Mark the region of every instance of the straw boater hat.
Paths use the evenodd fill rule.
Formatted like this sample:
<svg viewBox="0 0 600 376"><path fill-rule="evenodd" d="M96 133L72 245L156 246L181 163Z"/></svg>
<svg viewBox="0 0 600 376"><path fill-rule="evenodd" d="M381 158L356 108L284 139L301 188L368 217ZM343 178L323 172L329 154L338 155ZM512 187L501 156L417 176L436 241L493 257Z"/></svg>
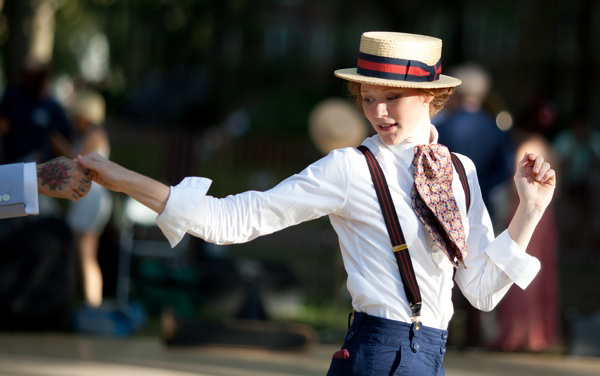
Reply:
<svg viewBox="0 0 600 376"><path fill-rule="evenodd" d="M359 58L356 68L341 69L334 72L337 77L354 82L395 87L418 88L439 88L454 87L461 84L461 80L441 74L441 60L442 40L437 38L413 34L390 32L376 32L364 32L361 36Z"/></svg>

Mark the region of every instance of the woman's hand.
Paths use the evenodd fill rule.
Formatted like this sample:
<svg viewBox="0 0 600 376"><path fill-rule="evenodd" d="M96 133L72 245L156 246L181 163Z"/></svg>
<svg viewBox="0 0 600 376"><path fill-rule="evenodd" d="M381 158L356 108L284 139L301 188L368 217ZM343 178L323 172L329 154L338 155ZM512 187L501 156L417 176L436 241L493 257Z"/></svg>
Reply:
<svg viewBox="0 0 600 376"><path fill-rule="evenodd" d="M556 184L556 175L550 164L544 161L544 158L533 153L525 153L523 159L518 163L516 172L514 178L520 201L516 211L509 225L508 230L513 240L525 251L535 229L545 210L549 204L552 198Z"/></svg>
<svg viewBox="0 0 600 376"><path fill-rule="evenodd" d="M549 204L553 196L554 190L556 186L556 173L551 167L549 163L544 160L544 158L533 153L526 153L518 164L514 179L520 200L520 204L530 208L539 210L543 212Z"/></svg>
<svg viewBox="0 0 600 376"><path fill-rule="evenodd" d="M170 187L157 181L121 166L104 158L97 153L93 152L85 156L78 156L78 161L80 165L88 169L92 180L115 192L121 192L128 195L156 212L160 214L164 209L170 193Z"/></svg>
<svg viewBox="0 0 600 376"><path fill-rule="evenodd" d="M123 182L127 180L128 175L132 174L132 171L106 159L95 152L94 152L84 156L79 155L77 159L79 164L90 171L90 176L92 180L110 190L117 192L124 192Z"/></svg>

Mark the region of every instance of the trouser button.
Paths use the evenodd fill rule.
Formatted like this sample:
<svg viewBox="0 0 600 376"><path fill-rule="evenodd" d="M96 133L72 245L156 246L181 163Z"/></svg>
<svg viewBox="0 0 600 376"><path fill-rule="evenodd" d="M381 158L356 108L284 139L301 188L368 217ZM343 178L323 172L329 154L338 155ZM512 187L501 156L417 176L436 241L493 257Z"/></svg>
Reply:
<svg viewBox="0 0 600 376"><path fill-rule="evenodd" d="M411 348L414 353L418 352L420 348L420 344L418 343L413 343L411 346Z"/></svg>

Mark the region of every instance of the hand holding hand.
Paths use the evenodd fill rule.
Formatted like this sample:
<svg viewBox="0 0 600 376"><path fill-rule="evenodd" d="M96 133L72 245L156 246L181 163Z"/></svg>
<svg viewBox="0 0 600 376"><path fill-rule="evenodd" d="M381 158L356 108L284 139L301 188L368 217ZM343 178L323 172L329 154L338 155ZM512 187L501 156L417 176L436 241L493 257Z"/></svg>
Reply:
<svg viewBox="0 0 600 376"><path fill-rule="evenodd" d="M104 158L96 153L91 153L85 156L78 156L78 161L81 166L89 170L91 179L109 189L116 192L121 192L128 195L156 212L160 214L164 209L170 193L170 187L157 181L121 166Z"/></svg>
<svg viewBox="0 0 600 376"><path fill-rule="evenodd" d="M78 164L76 160L72 160L65 157L58 157L47 162L37 165L38 189L39 193L47 196L68 199L72 201L77 201L89 192L91 185L91 180L89 176L89 172Z"/></svg>
<svg viewBox="0 0 600 376"><path fill-rule="evenodd" d="M117 192L122 192L123 190L121 183L128 174L131 174L131 171L101 156L97 153L94 152L84 156L79 155L77 159L80 165L90 171L90 176L92 180L110 190Z"/></svg>
<svg viewBox="0 0 600 376"><path fill-rule="evenodd" d="M556 173L551 167L549 163L545 161L543 157L535 155L534 153L526 153L521 161L520 161L514 178L517 190L521 203L532 208L544 211L551 201L556 185Z"/></svg>

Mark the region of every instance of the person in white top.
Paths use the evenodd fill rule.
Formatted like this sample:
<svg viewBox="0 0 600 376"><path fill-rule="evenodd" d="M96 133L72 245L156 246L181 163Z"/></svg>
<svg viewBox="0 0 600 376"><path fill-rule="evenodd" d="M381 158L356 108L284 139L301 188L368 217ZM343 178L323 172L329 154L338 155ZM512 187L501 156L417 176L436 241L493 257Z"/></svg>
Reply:
<svg viewBox="0 0 600 376"><path fill-rule="evenodd" d="M112 197L110 192L94 182L86 198L70 205L67 214L67 220L74 233L75 246L77 250L83 285L83 296L86 306L97 308L102 305L103 297L103 280L98 257L98 253L100 238L110 218L112 211ZM104 158L109 158L110 152L110 145L108 135L104 125L106 110L105 101L101 93L87 89L78 94L69 112L71 116L75 132L75 141L72 147L72 151L75 155L96 152Z"/></svg>
<svg viewBox="0 0 600 376"><path fill-rule="evenodd" d="M474 165L466 156L458 155L466 172L471 203L467 209L464 189L456 172L451 184L462 223L461 235L466 239L463 266L440 250L413 209L410 192L415 183L413 161L418 146L437 143L437 133L431 124L430 117L441 108L460 80L441 74L441 39L404 33L368 32L362 35L358 68L336 70L336 75L350 82L349 87L356 97L359 109L367 117L377 134L364 140L363 145L370 149L383 170L409 253L422 299L422 309L416 321L404 288L382 212L364 155L355 148L339 148L266 192L250 191L224 198L215 198L207 194L211 182L208 178L188 177L175 187L170 187L111 162L96 154L78 157L79 163L90 170L94 180L112 190L125 193L158 213L157 223L173 247L188 233L219 245L244 242L327 214L337 234L348 278L347 285L352 297L354 318L341 350L334 354L328 375L400 374L405 375L442 375L448 323L453 313L451 294L454 280L471 304L482 310L492 310L514 282L523 289L532 281L540 267L539 261L524 252L535 227L552 197L556 181L555 172L543 157L528 153L523 156L514 178L520 200L518 208L507 230L495 238L490 219L482 199Z"/></svg>
<svg viewBox="0 0 600 376"><path fill-rule="evenodd" d="M98 258L99 240L112 214L112 196L106 189L97 184L93 183L86 198L70 205L67 212L67 221L74 234L74 241L77 252L82 281L84 303L87 307L96 308L101 306L103 299L103 279ZM62 154L71 158L79 154L85 155L94 152L105 158L109 158L110 152L110 144L108 134L104 126L106 111L106 104L103 96L97 91L90 89L84 89L76 95L75 99L69 108L69 112L75 133L73 143L58 134L53 134L51 141L54 148Z"/></svg>

